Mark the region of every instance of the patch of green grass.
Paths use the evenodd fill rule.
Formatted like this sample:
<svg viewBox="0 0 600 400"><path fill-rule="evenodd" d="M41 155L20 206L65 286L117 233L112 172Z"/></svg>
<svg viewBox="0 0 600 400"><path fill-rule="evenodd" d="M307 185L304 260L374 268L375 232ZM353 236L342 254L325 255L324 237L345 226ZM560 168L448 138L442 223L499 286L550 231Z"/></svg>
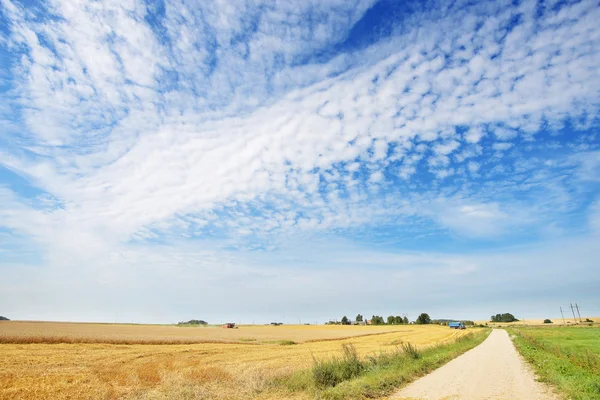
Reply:
<svg viewBox="0 0 600 400"><path fill-rule="evenodd" d="M258 339L255 338L249 337L244 337L237 339L242 342L254 342Z"/></svg>
<svg viewBox="0 0 600 400"><path fill-rule="evenodd" d="M541 380L555 386L565 397L576 400L600 399L600 329L591 327L516 327L508 329L518 350L533 366Z"/></svg>
<svg viewBox="0 0 600 400"><path fill-rule="evenodd" d="M297 344L295 341L289 340L273 340L269 341L265 341L264 343L281 345L284 346L292 345L296 345Z"/></svg>
<svg viewBox="0 0 600 400"><path fill-rule="evenodd" d="M481 343L488 335L491 330L487 329L471 333L454 342L423 349L418 349L410 343L404 343L392 351L383 352L367 355L362 359L352 345L343 345L341 355L330 359L320 360L315 359L312 369L300 371L276 380L274 385L291 393L296 392L306 392L316 398L323 399L360 399L375 398L389 395L402 386L422 376L443 365L452 359Z"/></svg>

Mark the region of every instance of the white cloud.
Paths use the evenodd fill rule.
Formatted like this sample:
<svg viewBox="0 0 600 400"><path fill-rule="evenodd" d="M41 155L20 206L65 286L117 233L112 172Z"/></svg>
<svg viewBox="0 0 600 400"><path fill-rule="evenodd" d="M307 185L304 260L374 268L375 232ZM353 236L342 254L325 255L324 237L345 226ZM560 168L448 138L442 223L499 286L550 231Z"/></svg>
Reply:
<svg viewBox="0 0 600 400"><path fill-rule="evenodd" d="M470 172L473 174L478 172L480 168L480 164L476 162L472 161L467 164L467 165L469 172Z"/></svg>
<svg viewBox="0 0 600 400"><path fill-rule="evenodd" d="M466 141L470 143L475 143L479 142L484 135L485 134L482 128L480 127L475 127L470 129L466 132L464 136Z"/></svg>
<svg viewBox="0 0 600 400"><path fill-rule="evenodd" d="M512 143L503 142L493 143L493 149L499 151L504 151L509 149L514 146L513 145Z"/></svg>

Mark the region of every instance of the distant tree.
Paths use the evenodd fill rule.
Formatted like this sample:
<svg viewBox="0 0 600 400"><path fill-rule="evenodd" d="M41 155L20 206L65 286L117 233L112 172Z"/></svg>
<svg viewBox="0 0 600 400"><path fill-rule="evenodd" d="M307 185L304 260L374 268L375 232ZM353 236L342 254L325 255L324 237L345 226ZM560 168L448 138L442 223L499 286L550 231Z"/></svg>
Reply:
<svg viewBox="0 0 600 400"><path fill-rule="evenodd" d="M1 316L0 315L0 320L9 321L9 319L5 317Z"/></svg>
<svg viewBox="0 0 600 400"><path fill-rule="evenodd" d="M395 324L403 324L403 320L401 316L396 316L395 319Z"/></svg>
<svg viewBox="0 0 600 400"><path fill-rule="evenodd" d="M542 322L545 324L548 324L553 323L550 319L546 319Z"/></svg>
<svg viewBox="0 0 600 400"><path fill-rule="evenodd" d="M360 314L359 313L356 317L356 321L359 322L363 322L363 316Z"/></svg>
<svg viewBox="0 0 600 400"><path fill-rule="evenodd" d="M385 324L383 317L379 316L373 315L371 319L371 324L374 325L381 325Z"/></svg>
<svg viewBox="0 0 600 400"><path fill-rule="evenodd" d="M349 325L350 323L347 317L345 316L343 316L341 320L342 325Z"/></svg>
<svg viewBox="0 0 600 400"><path fill-rule="evenodd" d="M205 321L203 320L197 320L193 319L186 322L179 322L178 325L205 325L209 324Z"/></svg>
<svg viewBox="0 0 600 400"><path fill-rule="evenodd" d="M392 325L396 323L395 317L393 316L388 316L387 319L387 324Z"/></svg>
<svg viewBox="0 0 600 400"><path fill-rule="evenodd" d="M409 321L407 317L405 316L403 319L403 324L409 324Z"/></svg>
<svg viewBox="0 0 600 400"><path fill-rule="evenodd" d="M504 322L510 322L519 321L512 314L508 313L505 313L501 314L495 314L497 315L491 317L491 322L497 322L495 323Z"/></svg>
<svg viewBox="0 0 600 400"><path fill-rule="evenodd" d="M421 314L420 314L416 321L416 324L429 324L431 323L431 319L429 315L427 313L423 313Z"/></svg>

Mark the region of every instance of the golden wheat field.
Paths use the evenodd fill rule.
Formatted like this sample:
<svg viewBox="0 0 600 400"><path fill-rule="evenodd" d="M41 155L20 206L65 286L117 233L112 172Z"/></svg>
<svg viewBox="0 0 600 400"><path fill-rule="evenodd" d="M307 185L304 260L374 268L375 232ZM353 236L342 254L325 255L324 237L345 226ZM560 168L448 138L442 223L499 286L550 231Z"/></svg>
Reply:
<svg viewBox="0 0 600 400"><path fill-rule="evenodd" d="M225 329L214 327L187 327L143 325L38 323L36 322L0 322L0 399L244 399L248 398L274 399L283 397L268 384L274 379L300 369L310 368L314 358L329 357L338 353L342 343L353 343L361 355L390 350L403 341L422 346L452 341L466 332L433 325L425 326L242 326L238 329ZM56 338L73 339L67 343L57 343ZM46 337L50 343L41 343Z"/></svg>

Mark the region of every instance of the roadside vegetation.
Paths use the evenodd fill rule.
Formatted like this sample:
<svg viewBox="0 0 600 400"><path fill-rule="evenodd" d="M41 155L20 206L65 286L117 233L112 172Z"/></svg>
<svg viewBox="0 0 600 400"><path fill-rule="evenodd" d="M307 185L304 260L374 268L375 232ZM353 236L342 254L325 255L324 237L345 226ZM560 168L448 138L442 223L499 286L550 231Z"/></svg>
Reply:
<svg viewBox="0 0 600 400"><path fill-rule="evenodd" d="M567 398L577 400L600 399L600 327L578 326L576 327L513 327L507 328L519 352L531 363L541 380L552 385Z"/></svg>
<svg viewBox="0 0 600 400"><path fill-rule="evenodd" d="M478 329L460 337L452 342L423 348L419 348L407 342L399 344L393 351L382 351L378 353L367 354L361 357L355 347L351 344L343 344L341 354L332 358L320 359L314 358L313 367L309 370L298 371L275 381L275 385L283 388L291 394L306 393L316 398L325 399L350 399L375 398L389 395L402 386L428 373L481 343L490 333L491 329Z"/></svg>

